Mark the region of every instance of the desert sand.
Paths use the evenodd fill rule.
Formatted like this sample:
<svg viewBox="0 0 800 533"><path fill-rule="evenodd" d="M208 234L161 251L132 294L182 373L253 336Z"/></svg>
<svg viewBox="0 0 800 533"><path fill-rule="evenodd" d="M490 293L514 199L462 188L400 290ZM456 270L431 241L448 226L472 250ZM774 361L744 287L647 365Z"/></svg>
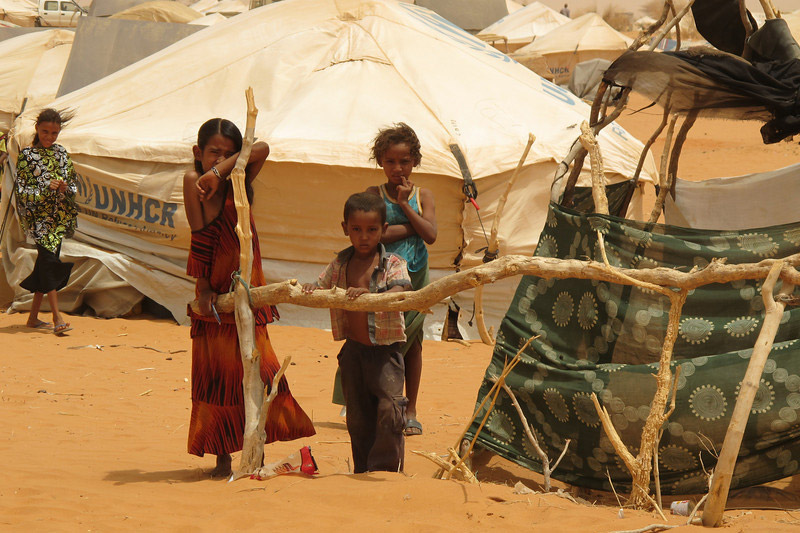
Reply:
<svg viewBox="0 0 800 533"><path fill-rule="evenodd" d="M314 422L318 435L296 441L266 445L266 462L276 461L308 444L320 468L315 478L290 474L263 481L243 479L230 483L208 477L214 457L200 458L186 454L186 438L190 406L190 328L145 316L107 320L81 316L68 317L75 329L63 337L24 327L26 315L1 313L0 318L0 407L2 414L0 449L4 474L0 478L0 531L227 531L250 530L297 531L438 531L517 530L600 531L629 530L664 521L654 513L624 509L622 519L613 494L572 490L590 503L582 506L554 494L516 494L512 488L518 482L540 491L540 475L495 457L477 471L480 485L431 478L437 467L411 450L443 453L458 440L474 409L477 390L491 355L490 346L426 341L419 416L425 434L407 439L405 473L349 474L349 441L343 418L330 400L338 346L327 331L275 325L269 331L279 359L291 355L293 361L287 376L294 394ZM762 146L756 124L700 121L689 136L679 172L684 178L701 179L775 168L799 161L800 148L796 142ZM800 512L747 510L728 510L729 531L798 531ZM646 139L660 117L660 109L652 108L637 114L626 112L619 122L640 139ZM787 488L793 480L783 480L750 493L752 506L771 507L778 488ZM782 496L791 508L800 508L800 497L785 490ZM670 524L685 523L685 517L667 515ZM635 98L631 109L643 108L645 101ZM674 531L699 530L686 525Z"/></svg>

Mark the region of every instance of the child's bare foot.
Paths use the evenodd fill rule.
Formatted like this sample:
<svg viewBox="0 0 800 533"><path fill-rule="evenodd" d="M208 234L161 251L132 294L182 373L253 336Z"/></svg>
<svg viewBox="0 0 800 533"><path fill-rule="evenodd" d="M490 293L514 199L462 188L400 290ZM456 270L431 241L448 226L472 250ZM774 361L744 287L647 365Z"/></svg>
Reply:
<svg viewBox="0 0 800 533"><path fill-rule="evenodd" d="M230 454L217 455L215 468L209 473L212 478L221 477L229 477L232 472L232 459Z"/></svg>

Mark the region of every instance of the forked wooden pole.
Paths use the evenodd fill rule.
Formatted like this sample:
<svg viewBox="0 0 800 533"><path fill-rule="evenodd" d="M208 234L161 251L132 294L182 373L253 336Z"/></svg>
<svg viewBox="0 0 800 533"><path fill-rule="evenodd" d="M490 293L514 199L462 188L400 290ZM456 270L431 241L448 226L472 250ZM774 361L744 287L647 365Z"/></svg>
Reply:
<svg viewBox="0 0 800 533"><path fill-rule="evenodd" d="M260 374L260 356L255 341L255 325L254 314L250 304L249 287L252 271L253 255L250 208L245 188L245 168L248 162L254 138L255 123L258 111L255 105L252 87L246 90L247 108L247 116L245 133L241 150L231 175L238 221L236 227L240 248L240 279L234 289L234 310L243 368L243 384L245 415L245 422L242 452L238 469L234 476L254 472L262 466L263 452L266 435L263 425L259 427L260 413L263 404L264 386Z"/></svg>
<svg viewBox="0 0 800 533"><path fill-rule="evenodd" d="M702 524L707 527L717 527L721 525L733 473L743 437L754 399L759 388L760 380L782 318L786 304L780 298L776 301L773 291L784 263L778 261L773 266L763 284L761 291L766 313L762 327L754 347L738 396L712 478L709 496L702 514ZM794 285L784 282L778 296L792 294Z"/></svg>

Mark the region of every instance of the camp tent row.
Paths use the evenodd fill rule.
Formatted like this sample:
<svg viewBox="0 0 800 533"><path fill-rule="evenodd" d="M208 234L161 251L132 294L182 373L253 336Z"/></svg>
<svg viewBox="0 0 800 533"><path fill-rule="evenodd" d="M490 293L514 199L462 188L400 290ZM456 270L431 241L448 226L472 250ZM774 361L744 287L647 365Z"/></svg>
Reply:
<svg viewBox="0 0 800 533"><path fill-rule="evenodd" d="M7 132L11 127L13 118L26 106L38 107L47 104L55 99L61 79L69 57L75 35L73 31L62 29L53 29L27 33L4 41L0 41L0 96L0 132Z"/></svg>
<svg viewBox="0 0 800 533"><path fill-rule="evenodd" d="M602 17L595 13L588 13L556 28L544 35L536 38L533 42L520 48L511 54L512 57L536 54L544 57L551 72L554 76L554 83L559 84L567 83L577 64L592 59L605 59L611 61L620 56L632 44L632 39L615 30L604 21Z"/></svg>
<svg viewBox="0 0 800 533"><path fill-rule="evenodd" d="M185 303L193 297L192 281L184 274L190 234L182 207L182 175L192 165L191 152L199 125L217 115L244 125L246 87L253 86L259 112L255 136L271 143L271 155L255 182L254 214L267 274L272 282L292 278L312 280L337 251L348 245L339 225L345 197L386 179L369 158L370 143L379 128L404 120L418 131L422 146L422 163L412 176L415 183L432 190L436 200L439 238L429 251L433 279L479 262L496 205L531 133L538 137L509 197L499 234L501 254L532 254L544 219L555 167L575 140L588 106L430 11L415 5L385 1L288 0L256 9L206 29L93 84L58 98L52 105L76 110L76 116L58 139L72 152L78 174L79 230L75 239L64 242L64 259L103 265L108 274L102 284L130 287L167 307L178 321L185 321ZM631 178L643 145L615 124L600 136L609 182ZM31 269L34 252L8 237L4 242L3 265L12 287ZM496 324L506 310L514 281L486 290L486 316ZM327 328L328 312L283 306L282 315L291 323ZM88 275L66 288L63 300L70 305L98 296ZM450 148L458 146L478 191L479 213L463 197L464 174ZM16 122L18 149L31 141L36 110L30 109ZM137 302L114 297L114 313ZM656 174L650 157L642 175L647 180ZM25 307L28 296L18 289L15 307ZM109 314L102 301L93 305L99 314ZM432 320L429 335L436 334L437 320ZM468 293L463 306L471 310Z"/></svg>
<svg viewBox="0 0 800 533"><path fill-rule="evenodd" d="M515 11L490 25L477 34L479 38L487 38L493 36L504 37L508 45L508 51L512 52L532 42L538 37L544 35L557 28L570 22L569 18L539 2L535 1L527 5L523 9Z"/></svg>

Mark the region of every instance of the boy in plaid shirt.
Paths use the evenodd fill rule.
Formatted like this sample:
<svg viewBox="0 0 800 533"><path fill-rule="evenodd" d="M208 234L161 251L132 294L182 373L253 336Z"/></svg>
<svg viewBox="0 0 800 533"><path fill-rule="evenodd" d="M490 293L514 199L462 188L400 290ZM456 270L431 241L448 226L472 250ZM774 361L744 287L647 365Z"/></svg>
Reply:
<svg viewBox="0 0 800 533"><path fill-rule="evenodd" d="M354 474L369 471L402 471L404 459L404 435L406 399L403 394L404 384L404 359L400 350L406 340L403 312L373 312L349 311L331 308L331 321L334 340L345 340L338 357L347 412L346 419L354 462ZM377 195L366 193L350 195L345 205L342 227L353 245L338 253L336 258L328 265L315 284L303 284L303 292L310 293L317 289L344 288L350 300L368 292L378 293L403 291L412 288L405 260L386 251L380 241L387 227L385 202Z"/></svg>

